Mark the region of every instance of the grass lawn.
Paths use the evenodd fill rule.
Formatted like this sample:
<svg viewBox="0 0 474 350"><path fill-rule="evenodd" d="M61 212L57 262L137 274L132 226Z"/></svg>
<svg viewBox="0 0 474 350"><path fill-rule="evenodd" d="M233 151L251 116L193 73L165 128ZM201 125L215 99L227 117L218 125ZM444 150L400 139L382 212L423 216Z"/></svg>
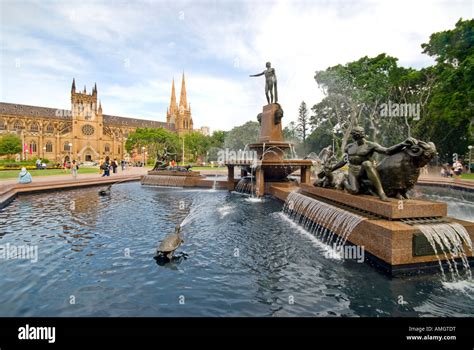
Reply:
<svg viewBox="0 0 474 350"><path fill-rule="evenodd" d="M469 174L469 173L465 174L461 174L461 179L466 180L474 180L474 173Z"/></svg>
<svg viewBox="0 0 474 350"><path fill-rule="evenodd" d="M43 170L28 170L34 179L35 176L41 176L62 175L71 175L70 169L66 174L63 169L47 169ZM19 174L19 170L5 170L0 172L0 180L7 179L17 178ZM78 171L79 174L92 173L98 173L98 167L91 168L81 167Z"/></svg>

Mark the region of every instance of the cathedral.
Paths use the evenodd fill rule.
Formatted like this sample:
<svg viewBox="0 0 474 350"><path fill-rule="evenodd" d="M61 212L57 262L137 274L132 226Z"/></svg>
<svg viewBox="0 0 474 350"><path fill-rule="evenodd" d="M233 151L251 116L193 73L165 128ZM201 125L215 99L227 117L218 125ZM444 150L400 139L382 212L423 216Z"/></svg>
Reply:
<svg viewBox="0 0 474 350"><path fill-rule="evenodd" d="M0 102L0 136L9 133L15 133L21 138L23 146L22 159L45 158L51 161L60 163L74 159L80 162L97 161L108 156L112 159L131 159L138 154L127 154L125 145L128 135L138 128L165 128L176 133L180 136L193 131L193 123L190 105L187 101L184 72L183 72L179 104L176 103L175 87L173 78L170 105L167 110L166 122L162 122L103 114L102 104L98 99L98 85L94 85L91 93L87 92L86 87L81 91L77 90L74 78L71 89L71 110L66 110ZM139 157L142 150L137 150Z"/></svg>

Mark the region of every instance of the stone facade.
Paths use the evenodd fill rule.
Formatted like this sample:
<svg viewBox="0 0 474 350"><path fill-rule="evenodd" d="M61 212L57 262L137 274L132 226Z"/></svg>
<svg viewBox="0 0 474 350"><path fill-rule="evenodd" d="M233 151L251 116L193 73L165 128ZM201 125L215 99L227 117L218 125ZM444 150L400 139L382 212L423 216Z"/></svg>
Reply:
<svg viewBox="0 0 474 350"><path fill-rule="evenodd" d="M61 163L67 160L75 159L80 162L89 161L98 161L108 156L113 159L129 159L132 155L126 154L125 143L128 135L136 129L145 127L156 128L162 127L176 132L180 135L193 131L193 124L190 106L187 102L185 83L183 74L180 102L177 106L173 80L171 103L167 113L167 122L162 122L103 114L101 104L98 100L98 90L95 84L90 95L85 89L77 92L74 78L71 89L71 110L67 110L7 103L0 103L0 135L7 133L16 133L26 145L26 158L46 158L51 161Z"/></svg>
<svg viewBox="0 0 474 350"><path fill-rule="evenodd" d="M176 130L180 136L193 131L193 121L191 113L191 107L187 100L187 96L185 82L185 77L183 72L182 81L179 105L177 104L176 99L174 79L173 78L170 105L167 111L167 117L166 121L170 126L171 124L175 125Z"/></svg>

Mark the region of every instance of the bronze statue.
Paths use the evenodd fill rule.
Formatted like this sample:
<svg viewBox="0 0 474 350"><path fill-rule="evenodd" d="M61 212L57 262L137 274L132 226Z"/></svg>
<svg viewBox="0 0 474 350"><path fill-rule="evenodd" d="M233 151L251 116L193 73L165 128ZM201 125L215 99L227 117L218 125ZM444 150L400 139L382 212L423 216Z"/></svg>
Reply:
<svg viewBox="0 0 474 350"><path fill-rule="evenodd" d="M267 61L266 65L266 69L261 73L253 75L250 75L250 77L256 77L260 76L265 75L266 84L265 85L265 91L266 97L268 104L275 103L279 102L278 101L277 86L277 80L276 76L275 69L271 67L271 63ZM270 96L269 98L269 94L270 92Z"/></svg>
<svg viewBox="0 0 474 350"><path fill-rule="evenodd" d="M386 194L390 197L395 197L399 199L408 199L407 191L414 187L420 174L420 170L436 156L436 148L434 143L421 141L417 140L414 144L408 146L402 151L385 158L378 164L377 169L381 179L382 185Z"/></svg>
<svg viewBox="0 0 474 350"><path fill-rule="evenodd" d="M312 164L319 163L314 167L319 168L317 174L317 179L314 183L314 186L330 188L334 188L339 186L340 184L336 183L332 169L337 162L337 160L335 156L331 146L322 149L318 156L314 157L317 159Z"/></svg>
<svg viewBox="0 0 474 350"><path fill-rule="evenodd" d="M381 179L372 159L373 153L378 153L388 155L392 155L401 151L406 148L416 144L417 140L410 138L399 144L386 148L374 142L365 140L365 133L363 128L356 126L351 132L351 136L355 142L346 146L345 151L346 157L332 168L331 171L337 170L349 162L349 171L347 177L343 182L343 186L349 193L356 194L364 193L366 190L372 193L372 187L381 200L385 201L389 201L382 185ZM368 180L371 188L366 189L364 180ZM392 171L400 171L396 169Z"/></svg>
<svg viewBox="0 0 474 350"><path fill-rule="evenodd" d="M274 116L274 125L277 125L281 123L281 119L282 119L284 114L283 109L282 109L280 104L276 103L278 105L278 109L275 111Z"/></svg>

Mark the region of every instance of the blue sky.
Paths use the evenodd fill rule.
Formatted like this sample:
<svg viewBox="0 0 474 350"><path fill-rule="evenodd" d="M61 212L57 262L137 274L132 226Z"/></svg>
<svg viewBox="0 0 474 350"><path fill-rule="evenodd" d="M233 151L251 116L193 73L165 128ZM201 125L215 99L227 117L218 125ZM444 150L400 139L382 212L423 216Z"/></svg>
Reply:
<svg viewBox="0 0 474 350"><path fill-rule="evenodd" d="M420 44L428 40L430 33L453 28L458 18L473 18L473 1L291 1L153 1L23 1L1 0L1 64L0 101L61 108L70 108L70 89L73 76L79 89L86 85L89 92L96 81L104 113L164 121L170 96L171 81L174 76L179 95L182 71L186 74L188 100L191 104L195 127L210 126L212 130L228 130L256 117L265 102L263 77L250 79L247 75L262 72L266 61L271 61L277 72L280 102L285 112L284 125L296 119L299 104L303 99L311 106L323 97L314 79L314 72L333 65L384 52L399 58L400 64L419 68L431 64L432 60L421 52Z"/></svg>

